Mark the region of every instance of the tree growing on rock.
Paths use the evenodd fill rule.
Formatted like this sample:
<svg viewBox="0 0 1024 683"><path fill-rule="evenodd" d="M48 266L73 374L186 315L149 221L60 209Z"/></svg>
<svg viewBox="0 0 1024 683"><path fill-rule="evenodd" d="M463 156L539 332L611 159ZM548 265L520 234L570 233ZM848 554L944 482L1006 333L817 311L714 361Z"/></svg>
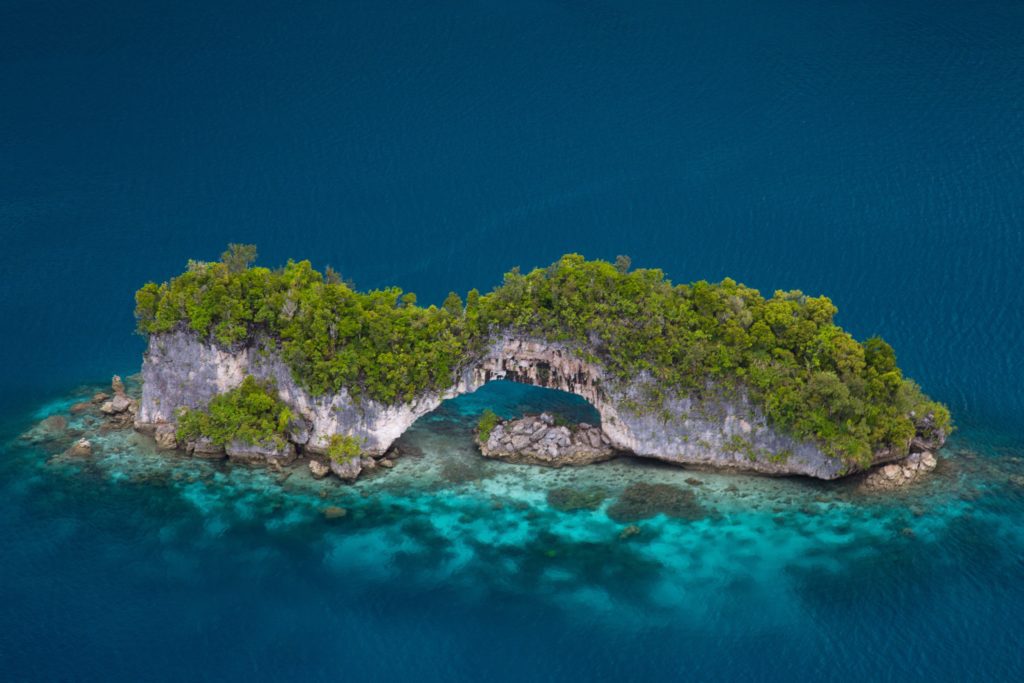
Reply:
<svg viewBox="0 0 1024 683"><path fill-rule="evenodd" d="M229 272L234 273L240 273L246 270L257 258L257 249L256 245L250 244L242 244L230 243L227 250L221 254L221 260L228 268Z"/></svg>

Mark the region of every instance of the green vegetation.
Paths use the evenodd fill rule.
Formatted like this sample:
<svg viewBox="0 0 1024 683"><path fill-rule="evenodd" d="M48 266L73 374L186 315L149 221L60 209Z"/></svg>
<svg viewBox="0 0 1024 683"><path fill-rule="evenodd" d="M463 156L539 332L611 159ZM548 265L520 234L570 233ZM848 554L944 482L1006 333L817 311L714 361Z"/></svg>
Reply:
<svg viewBox="0 0 1024 683"><path fill-rule="evenodd" d="M214 444L224 445L232 441L238 441L248 444L261 444L283 447L285 443L285 433L292 419L292 413L276 395L272 386L260 384L252 376L247 376L237 388L213 398L205 410L182 409L178 418L177 438L182 441L203 437L209 438Z"/></svg>
<svg viewBox="0 0 1024 683"><path fill-rule="evenodd" d="M763 408L773 425L798 437L817 440L826 451L859 465L868 462L875 447L905 443L916 431L911 416L933 414L937 427L949 431L949 410L927 398L916 384L901 375L892 347L877 337L859 343L833 322L837 309L827 297L809 297L798 291L777 291L769 298L732 280L674 285L658 269L635 269L626 256L614 264L570 254L548 267L525 274L514 268L497 288L484 296L474 289L464 299L451 292L441 306L418 307L415 296L394 288L359 293L331 270L326 279L306 261L290 263L278 270L247 266L256 250L234 244L219 263L190 262L186 272L164 284L147 283L135 296L139 332L147 334L186 328L227 347L264 338L276 343L297 380L315 395L347 388L357 399L364 396L386 403L410 400L422 391L449 387L459 366L472 360L498 331L512 331L579 346L581 355L606 367L610 381L631 381L643 374L654 380L638 410L660 411L663 391L682 391L713 400L743 392Z"/></svg>
<svg viewBox="0 0 1024 683"><path fill-rule="evenodd" d="M486 409L480 416L477 426L477 430L480 440L485 442L489 439L490 435L494 428L500 421L500 417L490 409Z"/></svg>
<svg viewBox="0 0 1024 683"><path fill-rule="evenodd" d="M343 464L360 455L363 441L360 438L349 435L336 434L331 436L326 452L327 456L336 463Z"/></svg>

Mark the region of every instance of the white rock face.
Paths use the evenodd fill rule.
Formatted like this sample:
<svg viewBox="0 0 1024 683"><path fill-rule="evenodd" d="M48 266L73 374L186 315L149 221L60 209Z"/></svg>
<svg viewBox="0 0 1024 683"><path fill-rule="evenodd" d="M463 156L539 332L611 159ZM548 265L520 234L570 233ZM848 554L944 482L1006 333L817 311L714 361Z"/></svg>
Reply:
<svg viewBox="0 0 1024 683"><path fill-rule="evenodd" d="M814 443L797 441L770 428L763 413L742 394L726 400L701 400L669 393L659 410L638 410L654 380L643 374L624 384L611 381L600 364L587 361L567 345L511 335L498 337L480 358L460 370L446 391L424 393L411 402L390 406L366 399L356 404L346 391L314 397L299 385L272 346L261 345L225 350L204 342L187 332L152 335L143 363L143 392L135 427L149 432L162 424L173 423L178 407L201 408L214 396L238 386L248 373L260 380L274 380L279 396L305 423L294 439L313 453L324 453L332 434L344 434L361 438L366 454L381 455L418 418L436 408L442 400L474 391L490 380L505 379L566 391L582 396L599 410L604 434L614 449L679 464L695 464L774 474L797 474L831 480L845 474L840 461L821 452ZM905 457L907 449L876 454L876 464Z"/></svg>

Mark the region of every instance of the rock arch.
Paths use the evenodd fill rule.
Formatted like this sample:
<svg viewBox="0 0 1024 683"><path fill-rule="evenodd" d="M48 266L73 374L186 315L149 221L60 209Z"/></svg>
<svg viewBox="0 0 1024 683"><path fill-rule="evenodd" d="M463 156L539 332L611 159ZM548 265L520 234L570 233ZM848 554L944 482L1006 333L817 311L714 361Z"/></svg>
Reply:
<svg viewBox="0 0 1024 683"><path fill-rule="evenodd" d="M505 379L568 392L583 397L599 411L604 433L616 449L679 464L694 464L779 474L801 474L832 480L843 473L839 460L823 454L814 443L800 442L771 429L761 411L743 396L728 400L703 401L656 387L648 375L640 375L627 382L611 382L600 363L590 362L569 345L512 334L500 335L477 360L464 367L446 391L425 393L408 403L388 406L371 400L354 401L346 391L314 397L295 382L289 369L270 345L252 345L233 350L222 349L200 340L191 333L181 331L151 336L143 365L143 393L136 427L147 431L173 421L177 407L203 407L214 395L230 390L250 374L261 380L274 380L280 396L305 423L291 435L294 442L312 452L323 452L332 434L350 434L361 438L368 453L382 454L420 417L437 408L443 400L472 392L491 380ZM655 411L638 409L648 388L657 388L664 399Z"/></svg>

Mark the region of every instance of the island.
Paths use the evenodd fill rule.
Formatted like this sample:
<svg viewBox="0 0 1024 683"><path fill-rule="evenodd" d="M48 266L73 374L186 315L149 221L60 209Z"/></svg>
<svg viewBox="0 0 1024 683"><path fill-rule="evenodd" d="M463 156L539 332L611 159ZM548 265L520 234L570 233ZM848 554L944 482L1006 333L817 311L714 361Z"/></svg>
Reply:
<svg viewBox="0 0 1024 683"><path fill-rule="evenodd" d="M859 342L833 322L837 309L827 297L778 290L770 298L731 279L673 284L660 269L634 269L626 256L611 262L567 254L549 266L525 273L513 268L490 293L449 294L441 306L418 304L416 295L391 287L361 293L331 268L319 273L307 260L290 262L278 269L252 266L257 252L252 245L231 245L218 262L190 261L183 273L162 284L148 282L135 294L138 331L148 338L141 374L141 398L115 413L131 413L135 429L154 436L161 447L187 450L193 456L281 466L303 459L318 478L332 473L351 483L366 469L390 466L389 448L417 419L438 407L443 400L474 391L491 380L510 380L570 392L586 399L600 414L600 425L562 425L546 414L505 422L486 412L477 431L483 456L554 466L593 463L619 453L682 465L831 480L891 464L889 481L929 466L951 430L950 412L902 374L891 346L877 336Z"/></svg>

